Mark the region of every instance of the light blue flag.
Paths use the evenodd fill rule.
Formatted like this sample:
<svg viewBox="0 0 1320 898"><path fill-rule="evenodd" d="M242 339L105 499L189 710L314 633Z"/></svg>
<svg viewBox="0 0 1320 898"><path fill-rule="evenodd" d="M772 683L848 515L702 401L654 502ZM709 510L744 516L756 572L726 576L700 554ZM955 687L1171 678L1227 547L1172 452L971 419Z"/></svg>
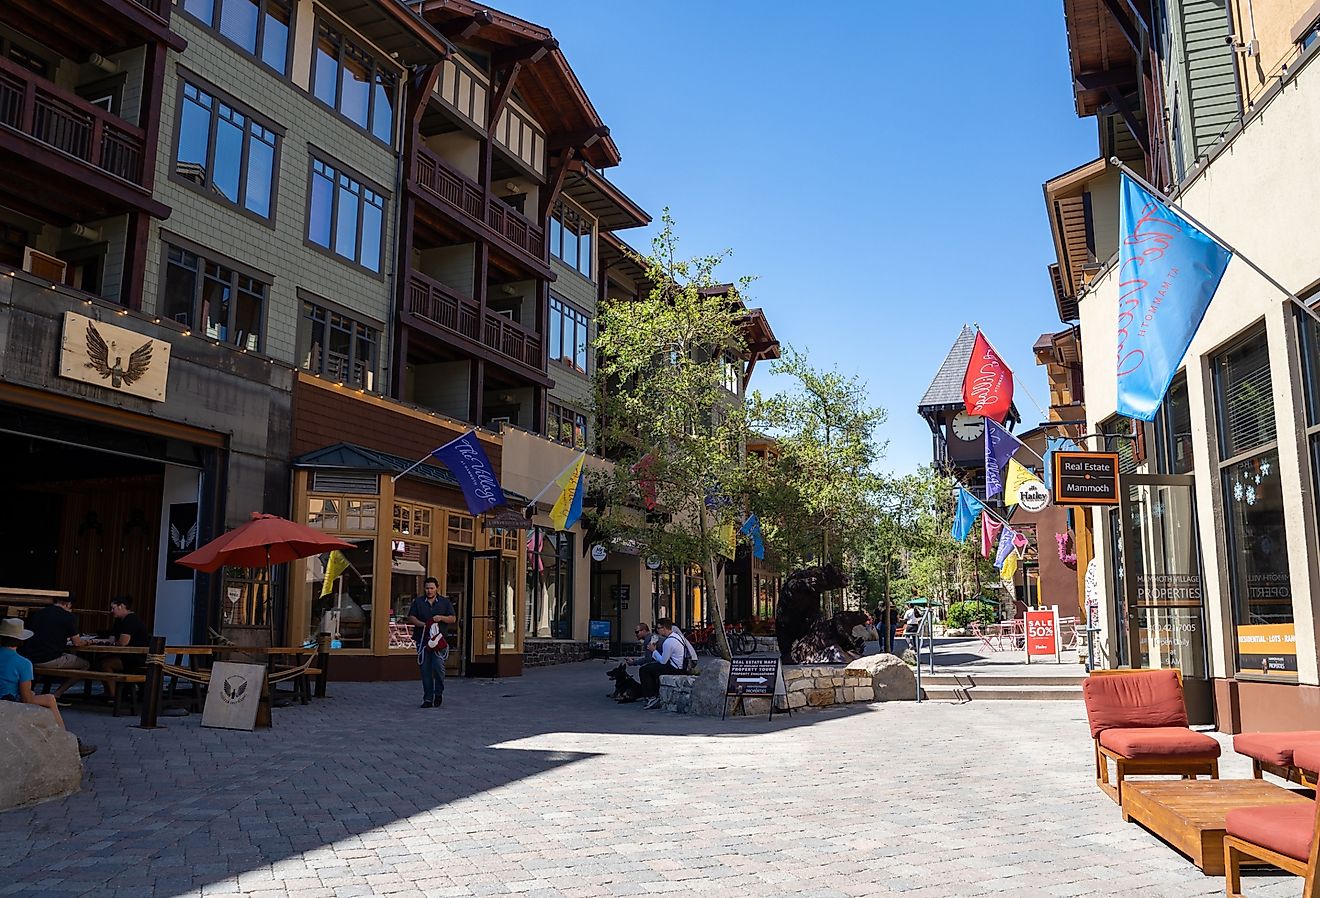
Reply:
<svg viewBox="0 0 1320 898"><path fill-rule="evenodd" d="M1053 484L1052 471L1052 454L1057 451L1083 451L1079 445L1069 438L1064 437L1060 438L1047 438L1047 448L1042 460L1044 471L1044 482L1048 485Z"/></svg>
<svg viewBox="0 0 1320 898"><path fill-rule="evenodd" d="M1013 434L999 424L987 417L984 421L984 447L986 478L987 487L986 492L987 500L1003 493L1003 472L1009 460L1023 445Z"/></svg>
<svg viewBox="0 0 1320 898"><path fill-rule="evenodd" d="M984 508L984 504L965 489L959 486L959 492L956 511L951 533L953 539L959 542L964 542L971 533L974 523L979 517Z"/></svg>
<svg viewBox="0 0 1320 898"><path fill-rule="evenodd" d="M1144 421L1152 421L1210 303L1233 254L1124 174L1121 189L1119 284L1117 346L1117 413Z"/></svg>

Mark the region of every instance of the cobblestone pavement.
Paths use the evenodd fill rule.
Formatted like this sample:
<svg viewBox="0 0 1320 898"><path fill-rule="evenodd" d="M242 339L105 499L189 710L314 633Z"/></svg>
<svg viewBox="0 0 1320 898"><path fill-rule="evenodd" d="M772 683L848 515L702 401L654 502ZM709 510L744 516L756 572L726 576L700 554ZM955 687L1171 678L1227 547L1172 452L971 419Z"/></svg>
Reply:
<svg viewBox="0 0 1320 898"><path fill-rule="evenodd" d="M1117 809L1093 784L1089 740L1080 703L886 704L726 722L682 717L609 702L603 662L531 671L520 680L451 682L443 710L420 710L417 684L332 684L332 698L275 712L275 729L252 734L200 729L197 717L167 720L168 728L148 733L101 713L70 711L70 726L101 747L89 760L83 791L68 799L0 816L0 896L182 896L239 894L264 898L327 896L599 896L692 893L769 896L1222 895L1223 878L1208 877L1138 825L1121 823ZM1258 896L1300 895L1299 878L1252 876L1247 891ZM1224 776L1249 777L1249 766L1226 751Z"/></svg>

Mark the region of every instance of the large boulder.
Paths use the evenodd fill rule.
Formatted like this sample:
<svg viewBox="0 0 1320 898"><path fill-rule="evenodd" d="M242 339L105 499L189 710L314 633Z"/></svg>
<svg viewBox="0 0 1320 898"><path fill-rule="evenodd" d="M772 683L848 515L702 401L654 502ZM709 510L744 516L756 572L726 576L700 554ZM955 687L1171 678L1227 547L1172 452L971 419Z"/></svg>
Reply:
<svg viewBox="0 0 1320 898"><path fill-rule="evenodd" d="M719 717L724 710L725 696L730 668L729 661L717 657L701 659L698 676L692 686L688 713L698 716L710 716Z"/></svg>
<svg viewBox="0 0 1320 898"><path fill-rule="evenodd" d="M76 737L56 725L53 715L45 707L0 701L0 757L5 760L0 766L0 811L24 806L70 794L80 789L82 769Z"/></svg>
<svg viewBox="0 0 1320 898"><path fill-rule="evenodd" d="M844 675L855 674L870 677L873 685L875 701L907 701L916 699L916 681L913 669L900 658L891 654L879 654L861 657L849 663L844 669Z"/></svg>

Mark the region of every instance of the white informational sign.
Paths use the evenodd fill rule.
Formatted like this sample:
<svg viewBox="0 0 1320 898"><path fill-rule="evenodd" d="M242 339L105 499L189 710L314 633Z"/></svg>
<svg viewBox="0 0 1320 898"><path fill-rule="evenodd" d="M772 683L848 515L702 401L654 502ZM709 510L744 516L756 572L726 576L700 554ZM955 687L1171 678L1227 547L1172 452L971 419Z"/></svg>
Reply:
<svg viewBox="0 0 1320 898"><path fill-rule="evenodd" d="M1018 503L1023 510L1034 513L1041 511L1049 505L1050 494L1039 481L1030 481L1023 485L1018 491Z"/></svg>
<svg viewBox="0 0 1320 898"><path fill-rule="evenodd" d="M216 662L213 666L202 719L202 726L250 731L254 729L259 704L264 686L266 669L264 665L230 662Z"/></svg>
<svg viewBox="0 0 1320 898"><path fill-rule="evenodd" d="M590 553L592 560L598 562L604 562L608 555L608 549L602 544L596 544L591 547Z"/></svg>
<svg viewBox="0 0 1320 898"><path fill-rule="evenodd" d="M647 557L646 564L647 568L653 571L657 570L661 567L662 563L661 559L655 556Z"/></svg>

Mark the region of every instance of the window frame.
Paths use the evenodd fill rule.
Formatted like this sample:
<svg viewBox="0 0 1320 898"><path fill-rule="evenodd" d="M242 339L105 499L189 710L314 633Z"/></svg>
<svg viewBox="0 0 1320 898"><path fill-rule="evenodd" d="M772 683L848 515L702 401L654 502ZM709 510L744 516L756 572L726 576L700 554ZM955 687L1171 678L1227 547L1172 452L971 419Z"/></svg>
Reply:
<svg viewBox="0 0 1320 898"><path fill-rule="evenodd" d="M294 0L253 0L259 7L255 44L256 50L252 52L221 31L219 24L223 6L229 0L212 0L212 23L208 23L186 8L185 0L167 0L174 3L177 12L185 16L188 20L237 52L258 64L261 68L285 81L290 81L292 77L293 52L297 26L298 3ZM266 7L272 1L287 9L289 16L288 35L285 42L285 70L281 72L264 59L262 53L265 43Z"/></svg>
<svg viewBox="0 0 1320 898"><path fill-rule="evenodd" d="M271 229L275 229L278 203L281 162L286 129L183 66L179 66L171 153L168 180ZM213 101L229 106L249 120L248 127L243 128L243 150L241 154L238 185L238 200L233 202L213 188L214 165L207 165L207 184L200 184L179 174L177 170L182 132L182 120L186 99L185 92L188 85L207 94ZM270 216L264 216L248 208L245 203L249 164L248 152L252 137L250 128L253 123L275 134L269 193ZM218 110L212 108L210 112L207 146L208 161L213 159L216 149L215 141L218 125Z"/></svg>
<svg viewBox="0 0 1320 898"><path fill-rule="evenodd" d="M384 328L381 322L353 311L300 288L295 292L300 305L295 338L296 365L298 369L320 377L328 377L325 368L325 346L322 347L320 371L303 363L303 333L313 328L314 324L307 314L309 306L326 314L324 325L327 329L331 326L329 316L334 315L352 322L355 326L349 337L350 349L347 365L350 374L354 371L360 335L357 328L373 331L373 358L363 372L370 374L371 385L350 380L335 380L374 393L382 392L376 386L380 376L381 341Z"/></svg>
<svg viewBox="0 0 1320 898"><path fill-rule="evenodd" d="M574 580L576 561L576 539L573 531L556 531L551 528L537 525L529 529L525 547L527 559L523 603L530 612L539 598L538 589L544 582L550 561L555 565L554 580L557 604L562 606L562 615L555 615L553 607L548 622L549 636L541 636L534 630L539 622L534 613L527 614L522 629L524 639L572 639L575 599ZM533 550L530 546L539 534L541 549ZM547 551L546 545L554 540L554 551ZM530 563L534 557L542 561L540 565Z"/></svg>
<svg viewBox="0 0 1320 898"><path fill-rule="evenodd" d="M549 296L548 309L549 320L546 335L548 360L555 363L584 377L590 377L592 369L591 350L592 341L591 330L592 316L572 302L552 291ZM585 333L582 368L577 365L577 343L574 339L572 361L564 361L562 350L564 343L564 323L568 320L573 320L575 336L580 323ZM557 332L559 336L558 346L550 346L550 335ZM556 304L561 308L556 311ZM559 354L551 354L552 350Z"/></svg>
<svg viewBox="0 0 1320 898"><path fill-rule="evenodd" d="M583 209L562 196L550 211L546 235L549 255L570 270L592 283L596 283L596 259L597 251L596 240L599 229L599 222ZM570 216L579 220L574 228L586 223L587 229L585 234L574 229L576 248L575 259L571 261L563 254L564 235L570 231L565 220ZM585 236L588 248L587 271L582 268L582 240Z"/></svg>
<svg viewBox="0 0 1320 898"><path fill-rule="evenodd" d="M336 113L340 119L378 143L396 149L399 145L402 92L406 72L398 67L391 65L377 49L341 22L321 12L314 16L312 31L311 58L307 93L314 101ZM345 48L350 45L371 62L371 77L368 83L367 124L361 125L342 110ZM319 62L319 44L323 28L339 37L338 54L336 58L335 101L330 103L317 94L317 70ZM388 139L382 139L374 130L377 94L376 87L382 73L393 79L390 132Z"/></svg>
<svg viewBox="0 0 1320 898"><path fill-rule="evenodd" d="M586 450L589 437L589 424L586 413L551 399L547 403L547 437L557 443L579 450ZM572 437L567 441L562 437L566 431ZM580 420L580 443L578 430Z"/></svg>
<svg viewBox="0 0 1320 898"><path fill-rule="evenodd" d="M190 323L183 325L187 333L204 339L217 340L222 344L244 352L265 355L269 315L274 287L274 277L166 230L160 229L161 252L156 304L156 316L164 320L162 300L169 269L171 248L197 256L200 264L196 272L198 282L194 285ZM238 309L238 278L242 276L265 285L265 292L262 298L257 348L253 349L231 341L228 337L222 339L208 335L201 317L201 305L205 279L205 266L207 262L231 270L229 285L232 297L229 318L226 324L227 333L237 333L234 324Z"/></svg>
<svg viewBox="0 0 1320 898"><path fill-rule="evenodd" d="M390 261L386 257L390 227L394 224L390 217L391 194L376 182L309 143L304 214L303 240L305 245L382 282L385 278L385 268ZM363 209L365 209L365 197L359 193L356 242L358 258L347 258L335 249L339 211L339 177L334 178L332 186L329 245L324 245L312 239L311 232L314 195L314 178L318 176L315 166L318 162L334 170L337 175L355 181L362 190L367 190L381 197L381 216L379 266L375 271L361 263Z"/></svg>

